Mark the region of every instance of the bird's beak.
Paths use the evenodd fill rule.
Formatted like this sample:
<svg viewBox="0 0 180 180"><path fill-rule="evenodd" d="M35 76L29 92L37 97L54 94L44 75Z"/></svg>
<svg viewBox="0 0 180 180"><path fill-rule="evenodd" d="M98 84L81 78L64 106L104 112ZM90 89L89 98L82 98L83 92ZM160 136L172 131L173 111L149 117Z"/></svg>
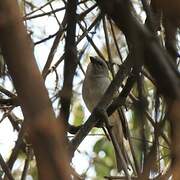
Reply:
<svg viewBox="0 0 180 180"><path fill-rule="evenodd" d="M90 59L91 63L96 63L98 60L97 61L96 57L92 57L91 55Z"/></svg>

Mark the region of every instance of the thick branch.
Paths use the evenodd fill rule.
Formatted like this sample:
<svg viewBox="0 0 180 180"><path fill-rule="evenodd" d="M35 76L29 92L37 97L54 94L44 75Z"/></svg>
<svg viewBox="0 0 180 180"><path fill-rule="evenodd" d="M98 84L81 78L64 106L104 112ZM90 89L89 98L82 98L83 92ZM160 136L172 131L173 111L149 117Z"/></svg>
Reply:
<svg viewBox="0 0 180 180"><path fill-rule="evenodd" d="M22 21L16 0L7 0L0 2L0 17L1 21L0 26L0 41L3 55L6 62L15 87L17 92L25 120L26 120L26 128L28 128L28 133L33 146L37 162L39 177L39 179L68 179L69 169L67 162L67 157L65 153L64 148L62 130L61 126L56 124L55 116L42 78L37 66L26 31Z"/></svg>
<svg viewBox="0 0 180 180"><path fill-rule="evenodd" d="M139 23L134 17L132 13L132 8L130 8L129 1L119 0L121 1L116 1L114 0L110 2L111 1L105 0L97 0L97 2L103 12L107 13L109 17L111 17L119 28L122 30L126 37L130 50L137 46L139 44L137 43L142 43L144 47L145 51L145 61L144 61L147 68L151 74L157 82L158 87L161 93L163 93L165 96L174 98L176 97L180 98L179 85L179 74L176 67L171 58L160 45L155 37L153 37L149 30L144 26ZM138 44L133 44L133 36L139 36L141 37L141 41L135 42ZM117 8L118 6L119 10L117 12ZM163 80L166 79L166 81Z"/></svg>
<svg viewBox="0 0 180 180"><path fill-rule="evenodd" d="M64 71L64 80L62 89L61 94L61 107L60 116L59 118L64 121L65 125L67 126L69 115L70 106L72 95L72 93L73 81L77 65L77 53L75 40L76 30L76 14L77 0L71 1L72 0L68 0L66 7L67 27L67 32L65 48L65 52Z"/></svg>

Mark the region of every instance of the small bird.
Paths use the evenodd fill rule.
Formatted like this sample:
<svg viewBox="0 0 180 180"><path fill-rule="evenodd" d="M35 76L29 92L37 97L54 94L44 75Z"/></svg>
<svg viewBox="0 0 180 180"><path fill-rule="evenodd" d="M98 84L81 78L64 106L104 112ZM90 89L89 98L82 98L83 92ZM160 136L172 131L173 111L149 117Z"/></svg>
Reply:
<svg viewBox="0 0 180 180"><path fill-rule="evenodd" d="M82 92L83 99L89 111L92 112L100 100L107 89L111 82L110 78L109 77L109 72L108 67L105 61L97 57L90 57L90 62L87 68L84 81L83 83ZM124 148L123 139L124 135L123 134L122 124L117 111L116 111L108 118L110 126L112 127L112 133L116 139L118 143L120 149L124 152ZM117 155L117 151L116 154L117 167L118 171L122 171L122 165L120 160Z"/></svg>

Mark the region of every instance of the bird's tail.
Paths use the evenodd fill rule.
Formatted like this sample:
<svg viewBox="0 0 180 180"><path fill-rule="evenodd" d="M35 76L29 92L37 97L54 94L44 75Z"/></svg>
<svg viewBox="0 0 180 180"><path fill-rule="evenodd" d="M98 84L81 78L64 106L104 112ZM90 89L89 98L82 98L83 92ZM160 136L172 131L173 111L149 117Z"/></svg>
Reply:
<svg viewBox="0 0 180 180"><path fill-rule="evenodd" d="M122 160L119 156L119 153L121 153L123 157L126 164L127 166L127 154L125 150L124 143L124 133L122 123L120 119L118 111L115 111L109 118L109 123L111 127L111 132L117 143L121 152L119 152L115 147L115 151L117 166L117 168L119 172L123 169L123 165Z"/></svg>

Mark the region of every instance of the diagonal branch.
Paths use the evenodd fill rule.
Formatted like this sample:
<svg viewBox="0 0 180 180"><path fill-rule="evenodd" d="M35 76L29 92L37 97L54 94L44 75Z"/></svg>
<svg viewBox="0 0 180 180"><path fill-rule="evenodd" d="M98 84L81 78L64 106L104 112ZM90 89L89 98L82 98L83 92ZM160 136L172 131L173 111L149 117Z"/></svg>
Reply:
<svg viewBox="0 0 180 180"><path fill-rule="evenodd" d="M132 58L130 55L121 67L120 65L120 68L118 72L108 88L104 95L101 99L97 106L96 105L95 109L99 108L105 110L107 109L110 104L109 104L112 100L114 94L118 89L120 85L121 87L122 82L126 76L130 73L131 69ZM73 154L77 148L90 131L90 130L100 121L96 119L95 111L93 111L88 119L83 126L78 132L74 138L75 139L72 139L70 147L69 147L72 153Z"/></svg>

